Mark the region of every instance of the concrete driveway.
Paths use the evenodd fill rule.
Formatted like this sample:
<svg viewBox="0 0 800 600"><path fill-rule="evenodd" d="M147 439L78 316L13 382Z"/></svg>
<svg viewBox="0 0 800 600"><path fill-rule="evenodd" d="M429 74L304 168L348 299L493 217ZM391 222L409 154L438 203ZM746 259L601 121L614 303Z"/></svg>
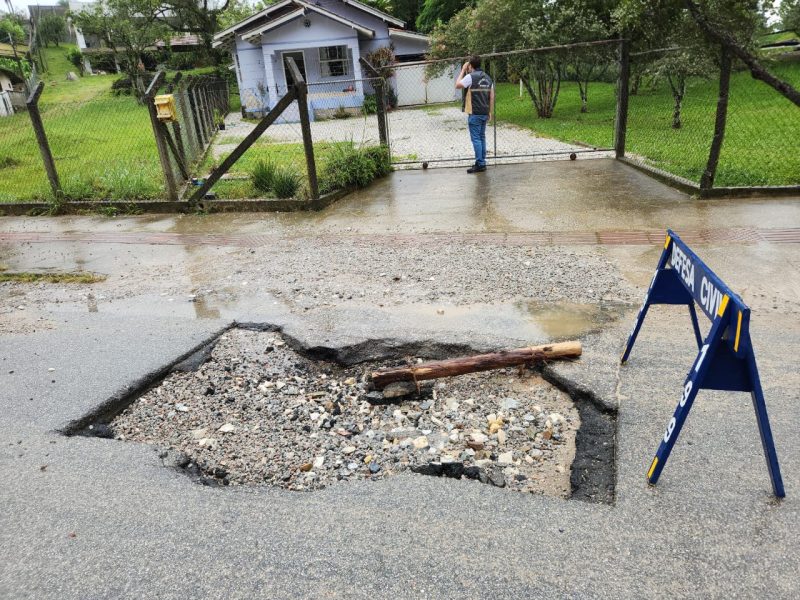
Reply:
<svg viewBox="0 0 800 600"><path fill-rule="evenodd" d="M693 200L610 160L497 167L480 180L457 171L401 172L317 214L34 218L0 218L0 264L10 270L92 270L109 278L89 287L0 283L0 474L0 598L356 597L360 598L587 597L797 597L800 556L795 549L800 523L798 376L794 356L800 338L800 203L797 199ZM586 354L576 363L553 367L557 376L616 409L616 501L608 504L523 495L476 483L414 475L336 486L312 494L265 488L209 488L163 466L156 448L110 440L62 436L59 430L152 375L235 321L277 325L307 345L340 348L377 339L458 343L478 349L532 343L566 335L543 326L543 313L556 305L566 316L586 306L597 309L567 336L581 338ZM786 487L785 500L773 499L748 395L701 391L657 488L646 486L645 474L696 352L687 315L680 308L656 307L649 316L628 366L618 367L619 352L656 263L666 226L682 233L700 255L753 308L752 333Z"/></svg>

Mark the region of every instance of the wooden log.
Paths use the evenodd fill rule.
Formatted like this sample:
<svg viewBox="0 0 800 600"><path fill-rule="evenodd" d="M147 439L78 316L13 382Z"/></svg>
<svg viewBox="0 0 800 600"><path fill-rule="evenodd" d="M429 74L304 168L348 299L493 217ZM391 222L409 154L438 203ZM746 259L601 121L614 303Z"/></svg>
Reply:
<svg viewBox="0 0 800 600"><path fill-rule="evenodd" d="M391 383L403 381L420 381L477 372L550 360L578 358L583 351L580 341L569 341L553 344L515 349L499 352L424 363L408 367L382 369L371 373L371 380L379 391Z"/></svg>

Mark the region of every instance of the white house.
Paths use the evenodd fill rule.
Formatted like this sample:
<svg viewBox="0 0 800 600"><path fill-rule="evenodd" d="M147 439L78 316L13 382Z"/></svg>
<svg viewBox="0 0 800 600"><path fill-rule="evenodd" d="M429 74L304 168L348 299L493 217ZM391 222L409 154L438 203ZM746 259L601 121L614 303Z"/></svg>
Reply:
<svg viewBox="0 0 800 600"><path fill-rule="evenodd" d="M243 110L250 113L265 113L288 91L286 58L293 57L309 85L310 115L318 117L334 108L351 109L362 106L365 90L361 80L365 78L358 59L381 47L392 47L399 62L421 59L428 50L429 42L427 36L404 30L405 22L355 0L283 0L264 9L258 13L215 35L215 47L229 47L233 57ZM294 120L295 115L284 113L285 120Z"/></svg>

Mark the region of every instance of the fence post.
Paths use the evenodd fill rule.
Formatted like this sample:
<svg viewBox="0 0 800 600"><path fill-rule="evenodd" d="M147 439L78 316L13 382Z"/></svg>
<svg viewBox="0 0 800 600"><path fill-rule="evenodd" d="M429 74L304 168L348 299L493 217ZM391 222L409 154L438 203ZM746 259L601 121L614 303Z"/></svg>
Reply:
<svg viewBox="0 0 800 600"><path fill-rule="evenodd" d="M714 134L712 141L706 168L701 177L700 184L701 190L706 191L712 189L724 139L727 117L732 60L729 51L723 47L721 53L719 92L716 113Z"/></svg>
<svg viewBox="0 0 800 600"><path fill-rule="evenodd" d="M145 93L145 101L149 113L161 165L166 185L168 198L173 201L178 200L177 187L169 156L169 150L161 129L162 123L158 120L156 108L154 102L154 96L164 78L164 71L159 71L155 78L151 82Z"/></svg>
<svg viewBox="0 0 800 600"><path fill-rule="evenodd" d="M289 57L287 61L293 79L296 92L305 154L310 194L312 199L315 200L319 198L319 190L314 153L307 99L307 85L302 76L293 58Z"/></svg>
<svg viewBox="0 0 800 600"><path fill-rule="evenodd" d="M387 82L375 68L361 56L359 62L372 78L377 78L373 84L376 94L376 107L379 137L380 143L388 148L389 144L387 126L387 122L385 100L385 91L384 87Z"/></svg>
<svg viewBox="0 0 800 600"><path fill-rule="evenodd" d="M38 106L39 99L44 89L44 82L39 82L27 100L26 104L35 133L47 176L56 201L60 201L63 194L61 188L54 160L48 142Z"/></svg>
<svg viewBox="0 0 800 600"><path fill-rule="evenodd" d="M627 38L621 38L619 48L619 62L620 66L617 87L617 106L615 124L614 145L616 158L621 158L625 156L628 112L629 96L630 64L630 44Z"/></svg>
<svg viewBox="0 0 800 600"><path fill-rule="evenodd" d="M180 108L180 112L183 119L183 126L181 129L186 133L186 140L188 144L190 153L194 156L197 151L197 145L194 139L195 132L193 127L192 114L187 102L187 97L189 94L188 85L184 84L179 86L176 96L176 101Z"/></svg>
<svg viewBox="0 0 800 600"><path fill-rule="evenodd" d="M192 79L187 90L191 112L192 123L197 137L198 146L201 150L205 144L205 140L201 126L199 101L196 92L196 82Z"/></svg>

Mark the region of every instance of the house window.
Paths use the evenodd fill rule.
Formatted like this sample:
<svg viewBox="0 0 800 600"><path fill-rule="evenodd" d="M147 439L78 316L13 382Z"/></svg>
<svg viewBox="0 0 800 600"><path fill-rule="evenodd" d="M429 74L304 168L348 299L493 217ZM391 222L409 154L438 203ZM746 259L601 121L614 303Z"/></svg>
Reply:
<svg viewBox="0 0 800 600"><path fill-rule="evenodd" d="M347 46L332 46L328 47L323 47L319 49L320 59L320 71L321 77L335 77L346 76L350 74Z"/></svg>

